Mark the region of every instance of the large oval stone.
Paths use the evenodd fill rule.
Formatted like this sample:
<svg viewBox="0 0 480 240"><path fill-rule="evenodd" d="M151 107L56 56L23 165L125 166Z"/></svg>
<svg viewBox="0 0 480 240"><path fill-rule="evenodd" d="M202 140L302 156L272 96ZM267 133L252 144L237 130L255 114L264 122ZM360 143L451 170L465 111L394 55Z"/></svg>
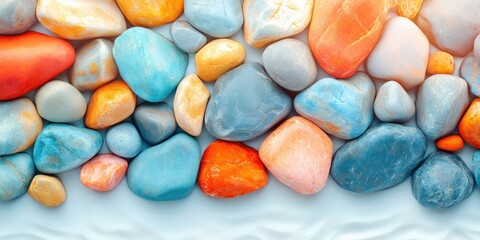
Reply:
<svg viewBox="0 0 480 240"><path fill-rule="evenodd" d="M35 13L36 6L37 4L37 0L4 0L0 2L0 34L19 34L24 32L30 28L37 20Z"/></svg>
<svg viewBox="0 0 480 240"><path fill-rule="evenodd" d="M427 140L418 128L386 123L377 126L369 130L358 139L348 142L339 149L334 156L331 172L333 179L343 188L350 191L363 193L378 191L390 188L403 182L411 175L413 171L422 161L427 148Z"/></svg>
<svg viewBox="0 0 480 240"><path fill-rule="evenodd" d="M147 149L135 158L130 164L127 175L127 182L130 189L133 193L143 198L154 201L165 201L182 199L190 195L195 185L201 157L201 152L199 144L195 139L185 134L181 133L174 136L165 142Z"/></svg>
<svg viewBox="0 0 480 240"><path fill-rule="evenodd" d="M460 135L467 143L476 148L480 148L480 123L479 125L480 119L480 99L476 97L470 105L458 124L458 131Z"/></svg>
<svg viewBox="0 0 480 240"><path fill-rule="evenodd" d="M0 157L0 201L8 201L16 198L22 195L27 192L29 186L34 176L36 169L33 160L31 156L25 153L19 153L14 155L4 156Z"/></svg>
<svg viewBox="0 0 480 240"><path fill-rule="evenodd" d="M212 135L219 139L234 141L245 141L260 136L288 115L292 106L289 96L282 92L268 76L261 65L257 63L246 63L226 73L219 78L215 84L214 91L207 107L205 119L206 128Z"/></svg>
<svg viewBox="0 0 480 240"><path fill-rule="evenodd" d="M166 98L177 86L184 77L188 62L188 56L177 48L176 46L161 35L149 29L138 27L128 29L115 40L113 51L113 55L121 75L125 81L135 93L137 95L147 101L152 102L159 102Z"/></svg>
<svg viewBox="0 0 480 240"><path fill-rule="evenodd" d="M470 92L474 95L478 97L480 97L480 55L479 57L471 55L472 56L468 56L463 59L460 67L459 72L460 77L467 81L469 88Z"/></svg>
<svg viewBox="0 0 480 240"><path fill-rule="evenodd" d="M161 25L172 22L176 19L182 14L183 10L184 0L115 0L125 16L133 25L137 26L152 27Z"/></svg>

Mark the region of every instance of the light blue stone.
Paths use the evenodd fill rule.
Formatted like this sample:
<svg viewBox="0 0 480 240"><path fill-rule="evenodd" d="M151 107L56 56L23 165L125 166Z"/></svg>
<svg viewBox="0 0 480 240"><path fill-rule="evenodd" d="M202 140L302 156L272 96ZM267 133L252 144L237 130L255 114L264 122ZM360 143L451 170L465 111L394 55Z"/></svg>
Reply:
<svg viewBox="0 0 480 240"><path fill-rule="evenodd" d="M460 157L454 154L438 151L431 154L415 172L412 179L412 191L414 196L421 205L428 208L446 208L451 207L459 203L468 197L472 193L474 184L474 178L472 173L465 164Z"/></svg>
<svg viewBox="0 0 480 240"><path fill-rule="evenodd" d="M208 103L205 116L205 122L207 130L214 136L219 139L234 141L243 141L252 139L263 134L287 116L290 111L292 106L290 97L280 90L280 89L268 76L261 65L257 63L246 63L224 74L216 81L210 101Z"/></svg>
<svg viewBox="0 0 480 240"><path fill-rule="evenodd" d="M417 125L430 140L435 140L452 132L456 127L459 121L469 104L469 96L468 87L466 81L456 76L443 74L438 74L427 78L418 90L416 102L417 118Z"/></svg>
<svg viewBox="0 0 480 240"><path fill-rule="evenodd" d="M469 56L465 58L464 58L461 64L459 71L460 77L462 77L468 84L471 93L476 96L480 98L480 56Z"/></svg>
<svg viewBox="0 0 480 240"><path fill-rule="evenodd" d="M413 171L422 161L427 149L427 140L420 130L414 127L409 127L396 124L385 123L368 130L360 137L345 144L336 152L332 162L331 175L335 181L343 188L350 191L363 193L378 191L390 188L403 182L411 175Z"/></svg>
<svg viewBox="0 0 480 240"><path fill-rule="evenodd" d="M415 112L415 105L412 99L400 84L395 81L390 81L383 84L378 91L374 104L374 110L375 114L381 121L388 122L397 122L401 123L410 120L414 116Z"/></svg>
<svg viewBox="0 0 480 240"><path fill-rule="evenodd" d="M325 78L320 80L296 96L294 103L296 111L301 115L312 121L325 131L341 139L352 139L356 138L366 131L373 119L373 105L375 94L375 86L367 74L359 72L349 79L341 80L330 78Z"/></svg>
<svg viewBox="0 0 480 240"><path fill-rule="evenodd" d="M81 165L93 157L100 149L103 143L102 133L91 129L81 128L65 124L49 124L42 130L35 143L33 153L35 164L38 170L44 173L59 173L67 171L77 167Z"/></svg>
<svg viewBox="0 0 480 240"><path fill-rule="evenodd" d="M172 135L176 129L176 125L177 126L173 110L168 104L161 102L163 103L145 103L136 108L133 114L133 120L142 138L150 144L154 145L159 143L163 141Z"/></svg>
<svg viewBox="0 0 480 240"><path fill-rule="evenodd" d="M472 163L472 169L475 179L477 186L479 186L480 188L480 150L476 150L473 155L471 165Z"/></svg>
<svg viewBox="0 0 480 240"><path fill-rule="evenodd" d="M243 23L242 4L242 0L184 0L184 13L187 20L197 29L204 33L217 38L228 37L236 33L241 28Z"/></svg>
<svg viewBox="0 0 480 240"><path fill-rule="evenodd" d="M127 180L128 185L131 191L137 195L143 198L154 201L165 201L182 199L190 195L195 185L201 157L201 152L199 144L196 139L191 137L186 134L181 133L174 136L165 142L147 149L138 155L130 164L128 169Z"/></svg>
<svg viewBox="0 0 480 240"><path fill-rule="evenodd" d="M37 0L0 0L0 34L19 34L24 32L28 30L37 20L35 11L36 11Z"/></svg>
<svg viewBox="0 0 480 240"><path fill-rule="evenodd" d="M140 27L133 27L124 32L115 40L113 50L113 56L122 77L135 94L147 101L152 102L158 102L163 100L170 95L184 77L188 62L188 55L180 50L171 42L161 35L151 30Z"/></svg>
<svg viewBox="0 0 480 240"><path fill-rule="evenodd" d="M126 158L132 158L139 154L141 150L142 146L142 140L137 130L134 125L130 123L125 122L114 126L109 129L106 135L106 143L110 151L116 155Z"/></svg>
<svg viewBox="0 0 480 240"><path fill-rule="evenodd" d="M195 53L206 44L207 38L200 32L194 28L187 22L183 20L178 20L171 24L170 28L170 32L173 41L178 48L185 52L190 53Z"/></svg>
<svg viewBox="0 0 480 240"><path fill-rule="evenodd" d="M33 178L36 170L34 163L31 156L25 153L19 153L14 155L4 156L0 157L0 201L8 201L16 198L26 193Z"/></svg>

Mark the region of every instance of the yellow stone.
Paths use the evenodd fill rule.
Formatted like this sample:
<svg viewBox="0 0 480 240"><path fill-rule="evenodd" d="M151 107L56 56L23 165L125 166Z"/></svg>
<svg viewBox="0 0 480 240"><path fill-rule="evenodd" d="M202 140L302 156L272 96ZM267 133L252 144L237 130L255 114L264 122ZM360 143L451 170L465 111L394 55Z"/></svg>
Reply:
<svg viewBox="0 0 480 240"><path fill-rule="evenodd" d="M224 73L238 66L244 62L246 53L245 49L242 44L233 40L229 39L218 39L212 41L206 45L196 54L195 58L195 62L198 76L203 80L207 82L211 82L216 80Z"/></svg>
<svg viewBox="0 0 480 240"><path fill-rule="evenodd" d="M152 27L161 25L172 22L178 18L182 14L183 10L184 2L183 0L117 0L117 3L122 11L126 17L132 24L137 26Z"/></svg>
<svg viewBox="0 0 480 240"><path fill-rule="evenodd" d="M428 75L441 74L453 74L455 70L455 62L454 57L450 54L446 52L440 51L430 54L427 67L427 73Z"/></svg>
<svg viewBox="0 0 480 240"><path fill-rule="evenodd" d="M394 0L392 1L396 1L397 11L398 15L401 16L411 19L414 19L417 15L420 10L421 6L422 6L423 0Z"/></svg>
<svg viewBox="0 0 480 240"><path fill-rule="evenodd" d="M45 175L36 175L33 179L28 190L28 194L35 200L41 204L48 207L55 207L61 205L65 201L66 197L66 193L63 185L61 181L57 177Z"/></svg>

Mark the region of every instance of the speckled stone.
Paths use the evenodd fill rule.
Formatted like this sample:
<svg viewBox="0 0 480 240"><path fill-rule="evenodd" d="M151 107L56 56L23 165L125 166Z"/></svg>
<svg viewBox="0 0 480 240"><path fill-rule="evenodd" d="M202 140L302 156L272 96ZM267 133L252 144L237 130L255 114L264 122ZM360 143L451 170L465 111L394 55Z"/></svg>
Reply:
<svg viewBox="0 0 480 240"><path fill-rule="evenodd" d="M220 77L215 84L214 91L208 103L205 118L205 124L208 131L214 136L219 139L231 141L242 141L249 140L262 135L288 115L292 106L290 97L282 92L268 76L261 65L257 63L246 63L228 72Z"/></svg>
<svg viewBox="0 0 480 240"><path fill-rule="evenodd" d="M301 115L312 121L325 131L341 139L352 139L361 135L369 126L373 119L373 106L375 94L375 86L367 74L359 72L349 79L345 80L339 80L331 78L325 78L320 80L296 96L294 102L295 110Z"/></svg>
<svg viewBox="0 0 480 240"><path fill-rule="evenodd" d="M37 3L37 0L2 0L0 3L0 34L19 34L24 32L30 28L37 20L35 12Z"/></svg>
<svg viewBox="0 0 480 240"><path fill-rule="evenodd" d="M439 74L428 77L418 90L416 102L417 120L417 125L430 140L435 140L450 133L454 130L463 114L469 103L469 96L467 83L461 78L451 75Z"/></svg>
<svg viewBox="0 0 480 240"><path fill-rule="evenodd" d="M114 126L109 129L106 135L106 139L105 140L108 147L111 152L121 157L132 158L139 154L142 148L142 140L137 130L133 124L126 122Z"/></svg>
<svg viewBox="0 0 480 240"><path fill-rule="evenodd" d="M397 6L397 15L402 16L410 19L414 19L417 15L421 8L423 1L424 0L392 0Z"/></svg>
<svg viewBox="0 0 480 240"><path fill-rule="evenodd" d="M344 145L335 153L332 165L331 175L336 182L344 189L355 192L372 192L379 191L393 187L403 182L411 175L413 171L422 161L427 149L427 140L420 130L414 127L409 127L396 124L385 123L368 130L364 135L357 139L349 142Z"/></svg>
<svg viewBox="0 0 480 240"><path fill-rule="evenodd" d="M29 186L34 176L36 169L33 160L31 156L25 153L19 153L14 155L4 156L0 157L0 201L9 201L14 199L22 195L27 192Z"/></svg>
<svg viewBox="0 0 480 240"><path fill-rule="evenodd" d="M480 58L475 56L467 56L467 57L463 59L459 70L460 77L462 77L468 84L470 92L474 95L478 97L480 97Z"/></svg>
<svg viewBox="0 0 480 240"><path fill-rule="evenodd" d="M297 39L290 38L288 39L281 40L270 45L265 49L262 56L262 60L266 70L270 77L278 84L284 88L293 91L301 91L313 84L315 82L317 75L317 66L308 45Z"/></svg>
<svg viewBox="0 0 480 240"><path fill-rule="evenodd" d="M409 120L414 116L415 112L415 105L412 99L408 94L402 87L401 85L394 81L390 81L385 83L379 88L374 104L374 110L375 114L381 121L388 122L405 122Z"/></svg>
<svg viewBox="0 0 480 240"><path fill-rule="evenodd" d="M412 179L412 191L414 196L421 205L428 208L446 208L451 207L459 203L468 197L472 193L474 184L474 178L472 173L458 155L442 152L433 152L415 172Z"/></svg>
<svg viewBox="0 0 480 240"><path fill-rule="evenodd" d="M195 53L203 47L207 43L207 38L200 32L194 28L187 22L183 20L178 20L171 24L170 29L170 33L172 37L173 41L178 48L187 53Z"/></svg>
<svg viewBox="0 0 480 240"><path fill-rule="evenodd" d="M173 110L168 104L164 103L144 103L135 109L132 117L135 124L142 138L149 143L153 145L159 143L163 141L173 134L176 128L176 122Z"/></svg>
<svg viewBox="0 0 480 240"><path fill-rule="evenodd" d="M63 184L60 179L54 176L45 175L36 175L32 181L28 190L28 194L35 200L39 203L47 207L56 207L62 204L66 199L66 192Z"/></svg>

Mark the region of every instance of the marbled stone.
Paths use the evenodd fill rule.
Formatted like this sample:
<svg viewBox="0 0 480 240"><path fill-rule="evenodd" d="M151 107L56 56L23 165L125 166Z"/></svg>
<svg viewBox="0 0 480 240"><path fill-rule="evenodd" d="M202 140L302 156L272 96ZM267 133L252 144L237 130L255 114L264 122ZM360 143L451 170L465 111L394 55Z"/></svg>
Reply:
<svg viewBox="0 0 480 240"><path fill-rule="evenodd" d="M369 126L373 119L373 106L375 94L375 86L367 74L359 72L349 79L345 80L339 80L331 78L325 78L320 80L296 96L294 102L295 110L301 115L315 123L322 129L328 133L342 139L352 139L361 135Z"/></svg>
<svg viewBox="0 0 480 240"><path fill-rule="evenodd" d="M41 204L47 207L56 207L62 204L66 199L66 192L63 184L60 179L54 176L44 175L36 175L33 179L28 190L28 194L35 200Z"/></svg>
<svg viewBox="0 0 480 240"><path fill-rule="evenodd" d="M188 56L177 48L176 46L161 35L149 29L139 27L135 27L129 29L121 34L115 41L113 51L113 56L118 67L120 73L124 80L137 95L147 101L152 102L160 102L172 93L184 76L188 63Z"/></svg>
<svg viewBox="0 0 480 240"><path fill-rule="evenodd" d="M190 195L195 185L201 157L201 152L199 144L197 140L185 134L181 133L174 136L165 142L147 149L135 158L130 164L127 175L127 182L130 189L133 193L143 198L154 201L166 201L182 199Z"/></svg>
<svg viewBox="0 0 480 240"><path fill-rule="evenodd" d="M171 24L170 28L170 32L173 41L178 48L187 53L195 53L203 47L207 43L207 38L200 32L194 28L187 22L183 20L178 20Z"/></svg>
<svg viewBox="0 0 480 240"><path fill-rule="evenodd" d="M284 88L293 91L301 91L313 84L315 82L317 75L317 66L308 45L297 39L290 38L288 39L281 40L270 45L265 49L262 56L262 60L266 70L270 77L278 84Z"/></svg>
<svg viewBox="0 0 480 240"><path fill-rule="evenodd" d="M0 157L0 201L9 201L14 199L26 193L36 171L34 163L31 156L25 153L19 153L14 155L4 156Z"/></svg>
<svg viewBox="0 0 480 240"><path fill-rule="evenodd" d="M176 19L183 13L184 0L115 0L125 16L133 25L137 26L152 27L161 25L172 22Z"/></svg>
<svg viewBox="0 0 480 240"><path fill-rule="evenodd" d="M116 155L127 158L132 158L139 154L142 148L142 140L137 130L133 124L126 122L114 126L109 129L106 135L106 143L110 151Z"/></svg>
<svg viewBox="0 0 480 240"><path fill-rule="evenodd" d="M414 19L417 15L421 8L423 1L424 0L392 0L395 1L397 5L397 9L396 10L398 15L401 16L411 19Z"/></svg>
<svg viewBox="0 0 480 240"><path fill-rule="evenodd" d="M375 114L381 121L388 122L405 122L409 120L414 116L415 112L415 105L412 99L399 83L394 81L390 81L385 83L379 88L374 104L374 110Z"/></svg>
<svg viewBox="0 0 480 240"><path fill-rule="evenodd" d="M91 129L81 128L65 124L49 124L42 130L35 143L33 151L33 156L35 164L38 170L44 173L61 173L77 167L81 165L93 157L100 149L103 143L103 138L101 133Z"/></svg>
<svg viewBox="0 0 480 240"><path fill-rule="evenodd" d="M355 192L371 192L384 190L395 186L405 181L422 161L427 149L427 140L420 130L414 127L409 127L396 124L385 123L368 130L366 133L359 138L349 142L344 145L335 153L332 165L331 175L336 182L344 189Z"/></svg>
<svg viewBox="0 0 480 240"><path fill-rule="evenodd" d="M19 34L24 32L30 28L37 20L35 13L36 6L37 4L37 0L4 0L0 2L0 34Z"/></svg>
<svg viewBox="0 0 480 240"><path fill-rule="evenodd" d="M246 63L228 72L220 77L215 84L214 91L206 109L205 124L208 131L214 136L219 139L231 141L243 141L252 139L262 135L288 115L292 106L290 97L282 92L268 76L261 65L257 63Z"/></svg>
<svg viewBox="0 0 480 240"><path fill-rule="evenodd" d="M466 82L462 79L456 76L439 74L428 77L418 90L416 102L417 120L417 125L429 139L434 140L446 135L453 131L469 103L468 87Z"/></svg>
<svg viewBox="0 0 480 240"><path fill-rule="evenodd" d="M473 190L474 182L474 178L472 173L458 155L442 152L433 152L414 173L412 179L412 191L414 196L421 205L428 208L446 208L451 207L459 203L468 197Z"/></svg>
<svg viewBox="0 0 480 240"><path fill-rule="evenodd" d="M441 51L437 51L437 52L431 54L429 57L427 68L427 73L428 75L441 74L453 74L455 70L455 60L453 56L446 52Z"/></svg>
<svg viewBox="0 0 480 240"><path fill-rule="evenodd" d="M480 97L480 58L475 56L468 56L463 59L459 70L459 74L468 84L470 92L474 95L478 97Z"/></svg>
<svg viewBox="0 0 480 240"><path fill-rule="evenodd" d="M91 189L102 192L112 191L123 179L125 176L127 171L128 163L126 160L111 154L103 154L95 157L83 165L83 166L80 172L80 180L82 184Z"/></svg>
<svg viewBox="0 0 480 240"><path fill-rule="evenodd" d="M467 143L476 148L480 148L480 123L479 125L480 119L480 99L476 97L470 105L458 124L458 131L460 135Z"/></svg>
<svg viewBox="0 0 480 240"><path fill-rule="evenodd" d="M135 124L142 138L149 143L153 145L158 144L165 140L173 134L176 128L176 122L173 110L168 104L164 103L144 103L135 109L132 117Z"/></svg>
<svg viewBox="0 0 480 240"><path fill-rule="evenodd" d="M448 152L455 152L460 150L464 147L464 143L462 138L458 135L451 135L442 138L436 141L436 147L440 150Z"/></svg>

